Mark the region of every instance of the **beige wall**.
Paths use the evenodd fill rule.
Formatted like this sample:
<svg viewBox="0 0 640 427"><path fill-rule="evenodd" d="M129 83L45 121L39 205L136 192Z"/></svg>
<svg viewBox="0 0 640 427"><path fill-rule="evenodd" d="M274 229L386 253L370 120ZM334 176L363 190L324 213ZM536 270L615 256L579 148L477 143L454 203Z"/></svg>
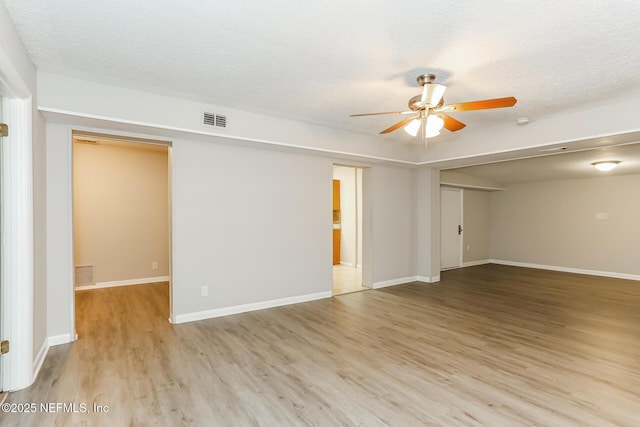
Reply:
<svg viewBox="0 0 640 427"><path fill-rule="evenodd" d="M168 155L166 147L137 144L129 144L117 146L98 144L75 143L73 148L74 172L74 245L75 265L94 265L95 281L99 283L168 276L169 271L168 178ZM151 268L154 261L158 261L158 269Z"/></svg>
<svg viewBox="0 0 640 427"><path fill-rule="evenodd" d="M463 191L463 222L464 226L463 235L463 263L488 260L490 256L490 192L465 189Z"/></svg>
<svg viewBox="0 0 640 427"><path fill-rule="evenodd" d="M640 227L637 222L640 217L640 198L637 193L640 188L640 175L628 175L574 180L568 180L510 185L506 191L491 193L491 258L498 260L634 275L640 274L640 265L638 261L638 243L640 239ZM606 214L607 219L596 219L597 214Z"/></svg>

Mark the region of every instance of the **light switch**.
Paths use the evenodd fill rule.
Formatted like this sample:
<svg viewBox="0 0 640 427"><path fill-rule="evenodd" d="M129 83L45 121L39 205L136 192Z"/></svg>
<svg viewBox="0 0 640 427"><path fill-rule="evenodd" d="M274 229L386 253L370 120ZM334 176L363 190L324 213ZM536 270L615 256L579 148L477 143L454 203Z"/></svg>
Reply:
<svg viewBox="0 0 640 427"><path fill-rule="evenodd" d="M604 220L608 219L608 213L606 212L597 212L596 211L595 218L599 220Z"/></svg>

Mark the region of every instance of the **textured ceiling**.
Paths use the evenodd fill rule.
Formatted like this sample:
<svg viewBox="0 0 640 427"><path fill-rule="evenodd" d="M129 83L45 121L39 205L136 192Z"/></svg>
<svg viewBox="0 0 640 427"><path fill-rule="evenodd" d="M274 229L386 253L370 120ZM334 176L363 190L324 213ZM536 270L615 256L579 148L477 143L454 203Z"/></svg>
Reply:
<svg viewBox="0 0 640 427"><path fill-rule="evenodd" d="M203 102L294 119L372 135L400 119L395 116L348 118L351 113L405 109L408 98L421 92L414 78L425 71L435 72L440 82L449 85L445 98L449 103L507 96L519 98L515 108L454 114L469 126L460 132L471 133L473 129L511 123L524 115L535 121L568 109L640 91L640 2L634 1L459 1L453 2L414 0L399 2L384 0L350 1L305 1L277 0L263 1L85 0L81 2L64 0L4 0L18 31L38 69L86 79L199 100ZM403 132L395 132L390 138L409 139Z"/></svg>

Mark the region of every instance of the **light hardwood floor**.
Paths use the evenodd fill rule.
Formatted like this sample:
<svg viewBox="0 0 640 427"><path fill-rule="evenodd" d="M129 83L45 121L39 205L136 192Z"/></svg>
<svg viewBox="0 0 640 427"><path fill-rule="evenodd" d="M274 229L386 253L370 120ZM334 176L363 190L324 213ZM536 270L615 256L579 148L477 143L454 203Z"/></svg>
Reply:
<svg viewBox="0 0 640 427"><path fill-rule="evenodd" d="M486 265L444 272L440 284L408 284L271 309L173 326L167 323L167 284L155 284L81 292L77 297L79 341L51 349L37 382L30 389L9 394L8 402L65 402L109 405L109 414L2 414L2 425L123 425L274 426L297 425L489 426L522 425L557 426L638 426L640 422L640 283L636 282L504 266Z"/></svg>
<svg viewBox="0 0 640 427"><path fill-rule="evenodd" d="M333 266L333 295L341 295L347 293L360 291L370 289L362 286L362 269L350 266L337 264Z"/></svg>

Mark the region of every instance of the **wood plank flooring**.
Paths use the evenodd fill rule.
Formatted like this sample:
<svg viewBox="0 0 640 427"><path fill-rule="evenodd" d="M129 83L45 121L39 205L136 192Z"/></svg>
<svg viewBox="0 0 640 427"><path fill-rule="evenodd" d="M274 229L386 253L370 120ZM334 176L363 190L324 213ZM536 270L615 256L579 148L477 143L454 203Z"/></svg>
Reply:
<svg viewBox="0 0 640 427"><path fill-rule="evenodd" d="M0 425L195 426L286 426L290 425L361 426L480 426L530 425L549 426L640 426L640 282L494 265L485 265L443 272L440 284L410 284L344 295L328 299L180 325L168 324L168 284L155 284L79 292L77 296L79 341L51 349L36 384L26 390L9 394L8 402L62 402L91 405L108 405L109 413L0 414Z"/></svg>

